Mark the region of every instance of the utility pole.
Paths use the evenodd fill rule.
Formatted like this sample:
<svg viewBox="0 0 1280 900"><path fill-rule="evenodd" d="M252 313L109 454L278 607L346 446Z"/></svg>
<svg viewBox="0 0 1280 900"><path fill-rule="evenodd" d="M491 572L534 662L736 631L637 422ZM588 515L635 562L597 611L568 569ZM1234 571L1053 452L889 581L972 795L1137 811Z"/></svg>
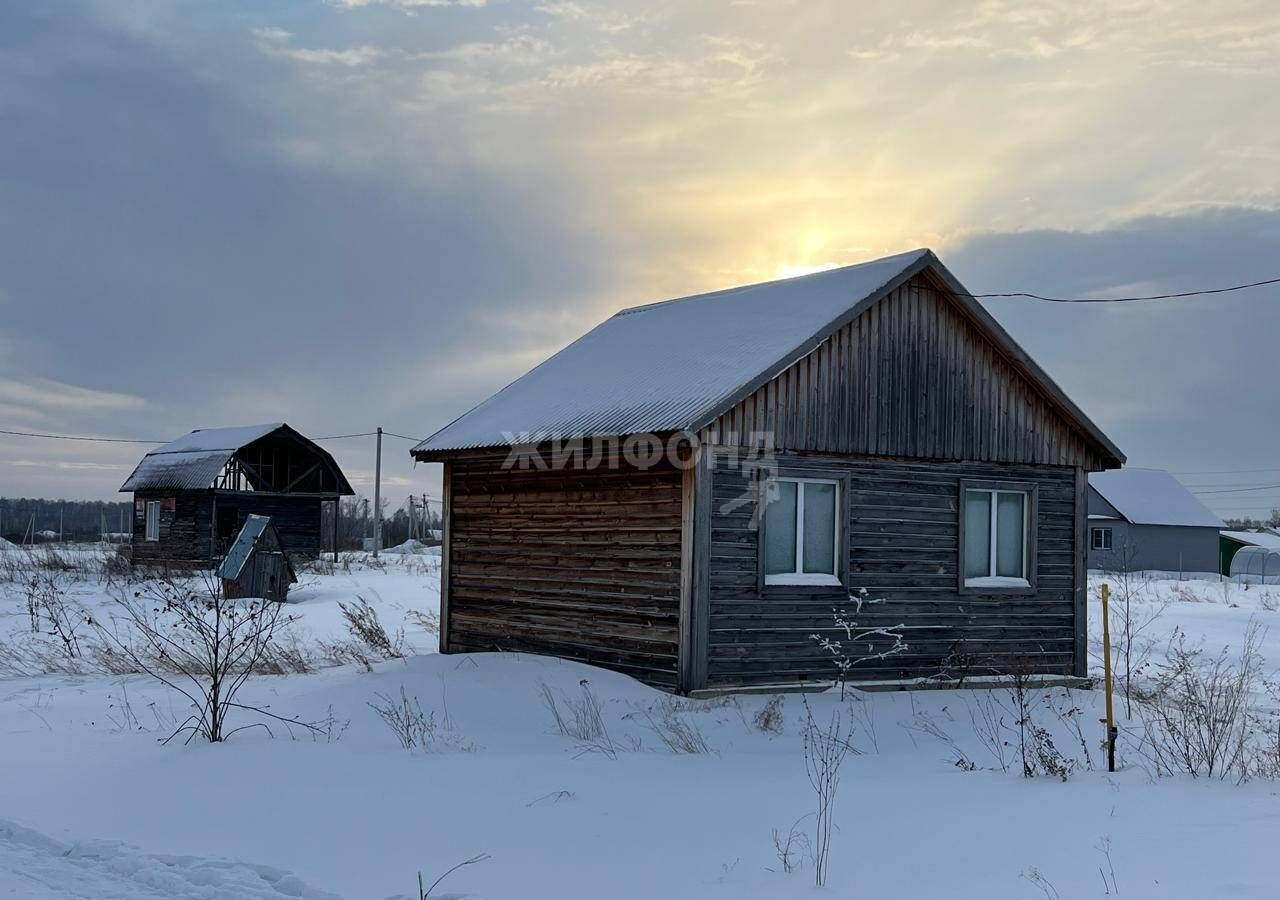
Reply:
<svg viewBox="0 0 1280 900"><path fill-rule="evenodd" d="M375 529L373 549L373 557L377 559L382 543L382 511L380 503L381 457L383 428L379 426L376 431L375 483L374 508Z"/></svg>

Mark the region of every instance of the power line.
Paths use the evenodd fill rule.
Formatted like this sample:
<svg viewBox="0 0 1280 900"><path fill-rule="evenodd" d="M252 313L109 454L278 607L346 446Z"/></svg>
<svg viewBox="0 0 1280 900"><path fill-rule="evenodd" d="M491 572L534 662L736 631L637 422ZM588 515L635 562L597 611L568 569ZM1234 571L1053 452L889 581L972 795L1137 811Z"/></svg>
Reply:
<svg viewBox="0 0 1280 900"><path fill-rule="evenodd" d="M383 430L383 434L387 436L394 437L410 441L416 443L421 443L422 439L394 433Z"/></svg>
<svg viewBox="0 0 1280 900"><path fill-rule="evenodd" d="M1191 472L1175 471L1171 474L1187 476L1246 474L1280 472L1280 467L1275 468L1224 470L1213 471Z"/></svg>
<svg viewBox="0 0 1280 900"><path fill-rule="evenodd" d="M371 431L372 432L356 433L339 435L322 437L310 438L314 441L322 441L361 437L374 436L377 432Z"/></svg>
<svg viewBox="0 0 1280 900"><path fill-rule="evenodd" d="M0 434L39 438L75 441L121 443L150 444L163 444L167 441L135 439L111 438L88 436L64 435L57 434L39 433L0 429Z"/></svg>
<svg viewBox="0 0 1280 900"><path fill-rule="evenodd" d="M1112 303L1172 299L1227 293L1276 284L1280 284L1280 277L1224 287L1152 295L1120 297L1095 297L1073 298L1050 297L1027 292L970 294L962 292L952 292L964 296L977 299L1002 298L1025 298L1054 303Z"/></svg>
<svg viewBox="0 0 1280 900"><path fill-rule="evenodd" d="M1253 487L1213 490L1197 491L1191 492L1197 495L1219 494L1230 493L1250 493L1271 490L1280 489L1280 482L1275 484L1254 486Z"/></svg>

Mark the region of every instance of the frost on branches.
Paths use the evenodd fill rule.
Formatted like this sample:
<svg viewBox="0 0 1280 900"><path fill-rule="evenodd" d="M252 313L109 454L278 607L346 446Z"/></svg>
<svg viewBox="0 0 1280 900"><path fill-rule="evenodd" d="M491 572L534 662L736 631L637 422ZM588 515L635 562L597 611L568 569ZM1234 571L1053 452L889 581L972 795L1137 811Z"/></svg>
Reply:
<svg viewBox="0 0 1280 900"><path fill-rule="evenodd" d="M835 666L843 700L848 675L855 667L868 662L881 661L906 652L908 647L903 638L904 624L889 626L864 626L859 623L865 608L887 602L883 598L869 599L865 586L856 592L850 591L849 596L852 612L847 608L833 608L833 622L838 633L843 633L843 637L833 637L815 633L810 636L832 659Z"/></svg>

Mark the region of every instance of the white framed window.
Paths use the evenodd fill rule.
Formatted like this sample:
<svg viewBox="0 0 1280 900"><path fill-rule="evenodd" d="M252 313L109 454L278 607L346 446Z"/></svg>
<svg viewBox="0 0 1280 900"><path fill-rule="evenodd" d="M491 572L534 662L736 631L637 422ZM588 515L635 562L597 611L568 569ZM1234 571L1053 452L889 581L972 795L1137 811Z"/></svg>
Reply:
<svg viewBox="0 0 1280 900"><path fill-rule="evenodd" d="M1028 490L966 486L963 490L963 539L962 558L964 587L1030 588L1030 514L1032 495Z"/></svg>
<svg viewBox="0 0 1280 900"><path fill-rule="evenodd" d="M1091 548L1096 551L1111 551L1113 548L1113 529L1109 527L1095 527L1091 529Z"/></svg>
<svg viewBox="0 0 1280 900"><path fill-rule="evenodd" d="M840 535L840 484L837 480L777 477L767 479L764 485L764 504L762 546L764 584L769 585L839 585Z"/></svg>
<svg viewBox="0 0 1280 900"><path fill-rule="evenodd" d="M145 524L145 540L150 541L159 541L159 535L160 501L146 501Z"/></svg>

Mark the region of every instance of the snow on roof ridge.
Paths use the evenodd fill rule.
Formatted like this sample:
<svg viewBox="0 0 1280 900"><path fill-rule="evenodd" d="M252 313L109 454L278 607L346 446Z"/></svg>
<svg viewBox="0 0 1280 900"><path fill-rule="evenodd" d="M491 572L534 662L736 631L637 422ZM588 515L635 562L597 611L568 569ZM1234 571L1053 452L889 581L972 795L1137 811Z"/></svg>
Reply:
<svg viewBox="0 0 1280 900"><path fill-rule="evenodd" d="M912 262L932 252L930 248L923 247L857 263L790 276L739 285L727 288L642 304L622 309L615 313L612 319L669 305L730 295L751 290L776 286L783 283L795 283L806 280L847 274L852 270L860 269L867 266L881 264L896 260L900 257L915 257Z"/></svg>

